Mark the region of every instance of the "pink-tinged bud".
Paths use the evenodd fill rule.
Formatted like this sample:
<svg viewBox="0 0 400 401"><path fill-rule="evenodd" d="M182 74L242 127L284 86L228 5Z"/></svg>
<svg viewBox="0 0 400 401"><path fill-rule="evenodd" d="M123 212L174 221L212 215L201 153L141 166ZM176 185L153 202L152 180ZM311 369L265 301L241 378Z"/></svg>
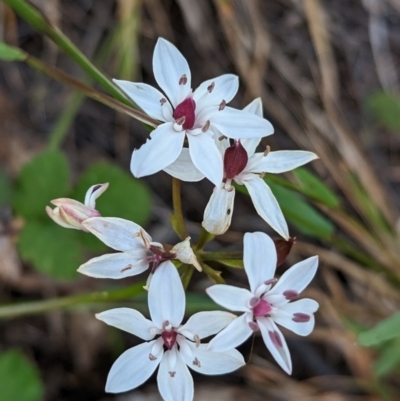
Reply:
<svg viewBox="0 0 400 401"><path fill-rule="evenodd" d="M69 198L61 198L50 201L52 204L56 206L53 210L47 206L46 211L50 218L59 225L66 228L70 228L80 230L87 232L87 230L82 226L82 222L87 219L93 217L100 217L100 212L95 209L95 202L98 196L99 196L108 188L108 183L106 184L100 184L92 186L86 193L85 204Z"/></svg>
<svg viewBox="0 0 400 401"><path fill-rule="evenodd" d="M305 323L310 321L311 317L310 315L303 313L294 313L292 319L294 322L301 323Z"/></svg>
<svg viewBox="0 0 400 401"><path fill-rule="evenodd" d="M183 121L182 128L185 130L193 128L195 121L195 111L196 105L194 100L190 97L188 97L176 107L173 113L173 116L176 121Z"/></svg>
<svg viewBox="0 0 400 401"><path fill-rule="evenodd" d="M176 342L177 333L173 330L171 331L163 331L161 335L162 338L164 342L164 344L167 348L170 351L175 344Z"/></svg>
<svg viewBox="0 0 400 401"><path fill-rule="evenodd" d="M253 307L253 315L257 317L260 317L268 315L272 310L272 306L265 300L264 299L260 299L260 301L257 305Z"/></svg>
<svg viewBox="0 0 400 401"><path fill-rule="evenodd" d="M224 157L224 165L225 177L228 179L233 179L238 175L244 170L246 166L248 161L248 157L247 152L240 142L241 141L235 141L233 145L226 149Z"/></svg>
<svg viewBox="0 0 400 401"><path fill-rule="evenodd" d="M299 297L299 293L297 291L293 290L287 290L283 292L283 294L288 301L289 299L289 301L297 299Z"/></svg>
<svg viewBox="0 0 400 401"><path fill-rule="evenodd" d="M268 332L271 340L275 347L280 348L284 347L283 346L283 344L279 334L277 331L270 331Z"/></svg>

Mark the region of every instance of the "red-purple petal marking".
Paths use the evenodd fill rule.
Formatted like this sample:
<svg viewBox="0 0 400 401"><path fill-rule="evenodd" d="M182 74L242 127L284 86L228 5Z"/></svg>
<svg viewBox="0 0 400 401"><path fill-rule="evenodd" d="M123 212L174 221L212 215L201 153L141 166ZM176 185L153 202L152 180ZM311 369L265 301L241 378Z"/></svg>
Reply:
<svg viewBox="0 0 400 401"><path fill-rule="evenodd" d="M188 97L176 107L173 113L174 120L178 120L184 118L183 127L184 130L191 129L193 128L195 121L195 111L196 105L194 100L190 97Z"/></svg>
<svg viewBox="0 0 400 401"><path fill-rule="evenodd" d="M262 299L260 299L260 302L254 307L253 308L253 315L257 317L265 316L268 314L272 311L272 307L266 300Z"/></svg>
<svg viewBox="0 0 400 401"><path fill-rule="evenodd" d="M248 322L248 324L252 331L255 332L259 331L259 327L257 323L253 321L249 321L251 322Z"/></svg>
<svg viewBox="0 0 400 401"><path fill-rule="evenodd" d="M305 323L310 321L311 317L310 315L303 313L294 313L292 319L294 322L301 323Z"/></svg>
<svg viewBox="0 0 400 401"><path fill-rule="evenodd" d="M271 339L273 344L278 348L282 348L283 346L282 341L278 332L276 331L268 331L270 338Z"/></svg>
<svg viewBox="0 0 400 401"><path fill-rule="evenodd" d="M225 177L228 179L232 179L238 175L243 171L246 166L248 161L248 157L247 152L240 142L241 141L235 141L233 145L226 149L224 157L224 163Z"/></svg>
<svg viewBox="0 0 400 401"><path fill-rule="evenodd" d="M275 284L278 280L277 278L274 278L267 280L263 283L266 285L270 285Z"/></svg>
<svg viewBox="0 0 400 401"><path fill-rule="evenodd" d="M167 348L170 351L175 344L176 342L177 333L173 330L171 331L163 331L161 335L162 338L164 342L164 344Z"/></svg>
<svg viewBox="0 0 400 401"><path fill-rule="evenodd" d="M293 290L287 290L283 292L283 294L287 300L294 300L298 298L299 297L299 293L297 291Z"/></svg>

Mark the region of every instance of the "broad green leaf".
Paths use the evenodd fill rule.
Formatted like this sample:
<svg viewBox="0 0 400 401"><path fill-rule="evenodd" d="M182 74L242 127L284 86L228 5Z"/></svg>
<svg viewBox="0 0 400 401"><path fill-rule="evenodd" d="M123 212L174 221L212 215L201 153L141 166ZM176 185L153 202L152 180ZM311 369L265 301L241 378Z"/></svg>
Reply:
<svg viewBox="0 0 400 401"><path fill-rule="evenodd" d="M23 61L25 60L27 56L24 51L18 48L11 46L8 45L3 42L0 42L0 60L7 61Z"/></svg>
<svg viewBox="0 0 400 401"><path fill-rule="evenodd" d="M382 124L388 129L391 130L396 131L400 130L400 96L379 91L370 96L367 102L367 108L379 121Z"/></svg>
<svg viewBox="0 0 400 401"><path fill-rule="evenodd" d="M83 202L87 190L91 185L109 182L110 185L106 192L99 197L96 202L96 207L103 216L118 217L131 220L142 226L148 221L151 213L151 195L146 185L142 182L134 178L131 174L126 172L119 167L108 163L103 162L92 165L81 177L73 192L73 198Z"/></svg>
<svg viewBox="0 0 400 401"><path fill-rule="evenodd" d="M1 396L0 397L1 401L40 401L43 399L44 389L38 369L27 359L21 351L15 349L4 353L0 353L0 384L1 388L0 392Z"/></svg>
<svg viewBox="0 0 400 401"><path fill-rule="evenodd" d="M17 213L26 218L45 218L46 214L45 209L46 205L50 205L50 200L66 196L69 184L69 168L68 163L65 157L61 152L55 151L47 151L38 155L23 167L17 180L13 201L13 205Z"/></svg>
<svg viewBox="0 0 400 401"><path fill-rule="evenodd" d="M374 327L360 334L358 338L358 343L363 346L368 347L372 346L379 345L384 342L394 338L398 337L400 332L400 311L387 318L379 323Z"/></svg>
<svg viewBox="0 0 400 401"><path fill-rule="evenodd" d="M303 194L330 207L334 208L338 207L340 202L338 198L333 191L324 184L317 176L307 169L303 167L299 167L291 172L298 181L300 189L301 189Z"/></svg>
<svg viewBox="0 0 400 401"><path fill-rule="evenodd" d="M8 177L4 171L0 169L0 207L9 204L12 194L12 190L11 183Z"/></svg>
<svg viewBox="0 0 400 401"><path fill-rule="evenodd" d="M400 337L397 337L397 339L389 343L382 351L378 359L374 365L374 370L375 374L379 377L384 376L391 373L396 369L400 367Z"/></svg>
<svg viewBox="0 0 400 401"><path fill-rule="evenodd" d="M76 230L60 227L51 221L47 222L29 221L23 229L19 239L19 250L23 260L32 263L35 268L42 273L57 279L67 280L76 278L78 276L77 269L83 261L82 254L82 247L77 236Z"/></svg>

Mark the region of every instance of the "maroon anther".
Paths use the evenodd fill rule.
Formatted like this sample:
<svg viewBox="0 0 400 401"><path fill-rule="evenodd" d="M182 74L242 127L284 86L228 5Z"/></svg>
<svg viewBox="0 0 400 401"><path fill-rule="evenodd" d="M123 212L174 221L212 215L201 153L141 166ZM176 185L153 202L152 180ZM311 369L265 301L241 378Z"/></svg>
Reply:
<svg viewBox="0 0 400 401"><path fill-rule="evenodd" d="M292 319L294 322L301 323L305 323L310 321L311 317L310 315L303 313L294 313Z"/></svg>
<svg viewBox="0 0 400 401"><path fill-rule="evenodd" d="M268 314L272 311L272 307L266 300L262 299L260 299L260 301L257 305L253 307L253 315L257 317L260 317L265 316Z"/></svg>
<svg viewBox="0 0 400 401"><path fill-rule="evenodd" d="M154 273L157 268L162 262L176 258L176 254L166 251L163 250L153 245L151 245L149 249L149 252L147 257L147 261L151 264L150 269L151 267L151 273Z"/></svg>
<svg viewBox="0 0 400 401"><path fill-rule="evenodd" d="M268 331L270 338L271 339L273 344L278 348L282 348L283 346L282 341L278 332L274 331Z"/></svg>
<svg viewBox="0 0 400 401"><path fill-rule="evenodd" d="M188 97L176 107L173 113L173 116L175 120L179 120L183 118L184 116L184 121L182 126L184 130L191 129L193 128L195 121L195 111L196 105L194 100L190 97Z"/></svg>
<svg viewBox="0 0 400 401"><path fill-rule="evenodd" d="M248 161L248 157L247 152L240 142L235 140L234 144L226 149L224 157L224 163L225 177L228 179L232 179L238 175L243 171L246 166Z"/></svg>
<svg viewBox="0 0 400 401"><path fill-rule="evenodd" d="M174 346L176 342L177 332L176 333L173 329L172 331L163 331L161 335L162 338L164 342L164 345L168 348L166 349L171 350L173 346Z"/></svg>
<svg viewBox="0 0 400 401"><path fill-rule="evenodd" d="M274 284L279 280L276 278L271 278L271 279L264 281L265 286L266 285L270 285Z"/></svg>
<svg viewBox="0 0 400 401"><path fill-rule="evenodd" d="M299 293L297 291L293 290L287 290L283 292L283 294L287 300L294 300L298 298L299 297Z"/></svg>
<svg viewBox="0 0 400 401"><path fill-rule="evenodd" d="M253 321L249 321L251 322L248 322L248 324L250 328L253 332L255 332L259 331L259 327L257 323Z"/></svg>

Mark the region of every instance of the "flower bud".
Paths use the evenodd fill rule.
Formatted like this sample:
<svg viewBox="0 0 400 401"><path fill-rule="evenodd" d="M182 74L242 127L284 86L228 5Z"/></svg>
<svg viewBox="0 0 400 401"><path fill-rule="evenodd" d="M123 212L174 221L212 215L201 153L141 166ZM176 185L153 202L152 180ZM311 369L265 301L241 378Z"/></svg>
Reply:
<svg viewBox="0 0 400 401"><path fill-rule="evenodd" d="M67 198L61 198L53 200L50 202L57 207L53 209L46 205L46 211L48 215L54 222L63 227L81 230L87 232L89 231L82 226L82 222L87 219L93 217L100 217L100 212L95 209L95 201L108 187L108 183L104 184L100 184L90 187L86 194L84 204L75 200Z"/></svg>
<svg viewBox="0 0 400 401"><path fill-rule="evenodd" d="M176 259L179 259L182 263L192 264L198 271L202 271L202 268L195 255L190 245L190 237L187 237L185 240L177 244L172 248L170 252L176 254Z"/></svg>

